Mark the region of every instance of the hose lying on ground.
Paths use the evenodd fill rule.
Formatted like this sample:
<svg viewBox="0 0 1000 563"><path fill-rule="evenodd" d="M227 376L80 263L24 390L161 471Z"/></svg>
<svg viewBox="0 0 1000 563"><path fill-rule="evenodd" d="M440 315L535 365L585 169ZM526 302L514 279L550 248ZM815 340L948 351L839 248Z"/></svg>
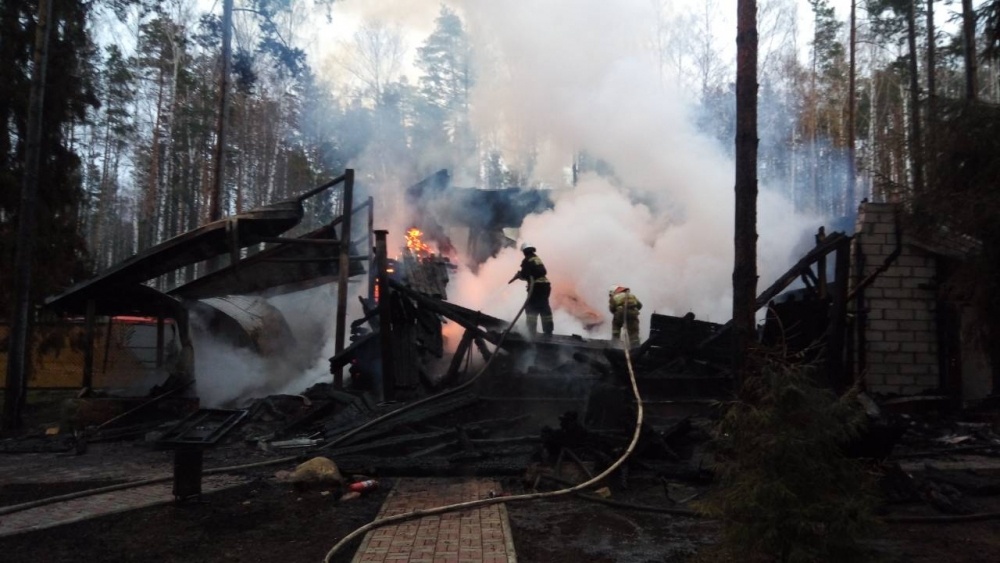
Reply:
<svg viewBox="0 0 1000 563"><path fill-rule="evenodd" d="M637 408L635 425L631 442L619 459L601 473L586 481L560 490L475 500L432 508L415 510L409 513L392 516L371 522L355 530L340 540L325 556L324 563L329 563L339 550L359 536L371 530L387 525L422 517L500 503L507 503L550 498L572 494L586 489L603 480L621 466L633 452L640 436L644 411L633 368L629 349L631 344L626 333L625 356L631 385Z"/></svg>

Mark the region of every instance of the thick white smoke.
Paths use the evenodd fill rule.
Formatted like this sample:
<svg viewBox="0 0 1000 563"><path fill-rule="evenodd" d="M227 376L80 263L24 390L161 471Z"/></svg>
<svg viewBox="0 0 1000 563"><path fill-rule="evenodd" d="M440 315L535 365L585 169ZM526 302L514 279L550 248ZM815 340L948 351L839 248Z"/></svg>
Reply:
<svg viewBox="0 0 1000 563"><path fill-rule="evenodd" d="M568 0L544 2L468 2L461 4L478 52L487 54L473 94L474 122L477 128L530 141L530 146L507 145L508 151L537 150L535 180L554 186L565 186L566 168L580 149L612 165L617 182L593 175L583 177L575 188L557 188L555 209L526 219L518 237L536 246L551 275L555 293L573 291L597 311L605 311L608 285L628 285L643 302L642 333L648 333L648 315L653 312L680 315L692 310L699 318L723 323L731 317L731 274L733 266L734 164L720 146L694 128L687 96L659 81L658 70L641 43L652 16L649 1ZM820 224L816 218L797 215L788 203L762 185L758 207L760 283L765 286L794 262L801 241ZM523 284L514 292L505 285L522 256L511 249L485 265L475 277L466 271L457 277L451 300L505 318L513 317L523 298ZM556 312L557 334L584 331L570 316Z"/></svg>
<svg viewBox="0 0 1000 563"><path fill-rule="evenodd" d="M698 131L692 122L692 101L661 76L644 43L653 24L652 3L647 0L551 0L544 2L514 0L502 2L451 2L466 22L478 57L471 120L479 137L493 139L509 163L533 162L533 181L553 188L555 208L525 219L518 238L533 244L548 268L554 287L555 322L557 334L588 334L582 323L558 304L573 294L606 318L606 291L610 284L628 285L643 302L642 337L648 334L649 315L654 312L677 315L691 311L704 320L724 322L731 317L731 275L733 267L733 237L734 163L716 142ZM760 289L769 284L804 251L802 244L821 223L820 219L796 214L789 203L762 185L758 205ZM524 283L507 284L523 256L515 249L507 249L472 273L464 268L455 274L447 291L451 302L511 320L525 298ZM580 150L607 163L614 169L614 180L592 174L583 175L574 187L567 186L567 170ZM289 393L330 378L325 361L333 352L325 349L314 366L287 388ZM385 17L395 24L383 4L348 1L337 5L360 18ZM396 217L376 217L376 227L390 229L389 249L400 248L405 225ZM407 14L422 14L428 30L439 6L438 0L407 2ZM332 343L333 307L314 328ZM284 302L281 307L295 330L301 311ZM606 324L588 336L607 338L611 330Z"/></svg>
<svg viewBox="0 0 1000 563"><path fill-rule="evenodd" d="M317 288L266 297L268 303L279 311L287 323L295 342L294 348L275 354L260 355L248 349L234 347L211 332L197 314L192 317L195 354L196 388L203 407L241 406L246 400L273 394L297 394L317 383L332 381L328 359L335 354L337 287L334 282ZM349 337L350 323L363 314L357 297L366 291L366 281L363 277L349 284L346 327Z"/></svg>

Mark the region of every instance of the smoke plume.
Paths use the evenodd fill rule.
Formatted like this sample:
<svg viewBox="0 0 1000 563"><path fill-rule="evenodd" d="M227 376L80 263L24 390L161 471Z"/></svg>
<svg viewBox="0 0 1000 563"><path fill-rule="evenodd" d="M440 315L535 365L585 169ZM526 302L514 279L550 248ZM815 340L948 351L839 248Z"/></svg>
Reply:
<svg viewBox="0 0 1000 563"><path fill-rule="evenodd" d="M508 159L516 162L518 151L535 151L534 181L554 187L555 208L526 218L518 238L535 246L550 272L554 294L573 292L598 311L605 311L608 285L627 285L643 302L642 333L648 333L648 315L653 312L680 315L692 310L701 319L724 323L731 315L731 275L733 264L734 165L721 146L693 126L691 100L682 92L660 83L658 70L641 43L651 15L647 1L566 0L561 2L463 3L464 13L483 59L473 97L474 125L507 139ZM797 215L789 203L762 185L758 204L759 272L765 286L793 262L803 240L819 225L816 218ZM519 264L521 254L510 248L482 267L477 275L462 271L455 281L452 301L510 319L524 299L523 286L514 291L506 283ZM567 167L581 150L611 166L614 175L585 174L575 187L566 187ZM585 332L578 320L556 311L556 333Z"/></svg>

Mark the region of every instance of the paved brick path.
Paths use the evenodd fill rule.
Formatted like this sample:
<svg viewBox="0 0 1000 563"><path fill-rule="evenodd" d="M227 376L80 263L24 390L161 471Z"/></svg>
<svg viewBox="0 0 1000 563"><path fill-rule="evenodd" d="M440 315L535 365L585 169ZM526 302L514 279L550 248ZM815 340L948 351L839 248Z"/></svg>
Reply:
<svg viewBox="0 0 1000 563"><path fill-rule="evenodd" d="M427 517L371 530L364 538L352 563L397 562L428 563L515 563L516 559L506 509L502 503L472 509ZM380 510L378 519L428 508L489 497L489 491L500 491L498 483L487 479L399 479Z"/></svg>
<svg viewBox="0 0 1000 563"><path fill-rule="evenodd" d="M0 537L35 530L57 526L90 518L174 501L172 481L104 493L55 503L0 516ZM211 475L203 477L201 487L203 494L226 487L249 482L247 478L227 475Z"/></svg>
<svg viewBox="0 0 1000 563"><path fill-rule="evenodd" d="M8 484L23 483L64 483L85 480L101 481L130 480L139 480L172 474L172 452L164 451L151 451L135 448L122 455L122 448L109 448L104 444L96 444L89 448L88 452L81 456L53 453L27 454L8 454L0 455L0 483Z"/></svg>

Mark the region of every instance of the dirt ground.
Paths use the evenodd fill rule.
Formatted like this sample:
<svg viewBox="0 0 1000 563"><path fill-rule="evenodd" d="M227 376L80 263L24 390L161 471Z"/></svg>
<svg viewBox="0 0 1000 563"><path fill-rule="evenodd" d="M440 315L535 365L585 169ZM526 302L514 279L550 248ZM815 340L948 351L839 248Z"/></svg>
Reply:
<svg viewBox="0 0 1000 563"><path fill-rule="evenodd" d="M209 562L318 562L343 537L374 518L396 478L380 475L381 487L354 501L338 502L336 494L323 495L319 490L299 492L273 478L275 466L245 474L253 480L246 485L204 495L202 503L165 504L27 533L0 538L0 561L5 563L124 562L190 563ZM561 497L549 500L507 504L517 557L521 563L645 562L691 562L719 536L717 522L612 507L575 497ZM997 560L1000 549L1000 517L969 522L904 524L887 522L877 530L872 545L882 563L978 563ZM0 507L110 484L107 480L25 485L0 482ZM669 506L661 481L635 474L627 489L610 482L614 500L651 505ZM82 456L97 464L145 463L165 454L123 442L93 448ZM260 451L217 451L205 467L231 465L260 460ZM889 515L942 517L941 513L920 502L888 506ZM1000 496L983 496L970 499L974 512L1000 514ZM526 491L521 478L499 477L505 491L514 494ZM335 561L350 562L360 540L340 552ZM17 464L17 454L1 454L4 465ZM58 457L58 463L72 464L74 457ZM687 490L674 497L687 497Z"/></svg>
<svg viewBox="0 0 1000 563"><path fill-rule="evenodd" d="M389 487L385 487L358 500L340 503L315 491L296 493L283 484L264 480L241 487L205 496L205 502L197 504L163 505L0 539L0 557L5 563L98 561L112 563L155 561L162 563L235 562L275 562L292 563L320 561L339 539L375 517ZM577 498L565 497L553 500L509 504L508 508L518 561L529 563L686 561L713 532L714 525L697 520L614 509ZM5 486L0 489L0 504L7 505L80 489L69 484L54 486ZM359 541L334 558L339 562L350 562ZM519 487L509 479L504 488L508 490ZM392 480L382 482L391 487Z"/></svg>
<svg viewBox="0 0 1000 563"><path fill-rule="evenodd" d="M373 519L394 480L384 479L382 488L354 501L336 502L335 496L313 491L299 493L271 479L261 479L244 486L206 495L203 502L161 505L0 539L0 559L7 563L100 561L110 563L148 561L163 563L234 562L318 562L341 537ZM521 563L619 562L634 563L691 561L701 547L715 539L718 525L708 521L615 508L573 497L507 505L518 559ZM947 524L884 524L874 544L883 561L891 563L978 563L995 560L1000 548L1000 520ZM44 486L8 485L0 487L0 505L7 505L109 483L70 483ZM617 500L652 503L648 490L617 491ZM922 506L896 507L897 514L939 515ZM339 553L336 561L350 562L357 544ZM1000 502L994 499L978 507L985 510L1000 510ZM507 478L504 489L516 493L520 482Z"/></svg>

